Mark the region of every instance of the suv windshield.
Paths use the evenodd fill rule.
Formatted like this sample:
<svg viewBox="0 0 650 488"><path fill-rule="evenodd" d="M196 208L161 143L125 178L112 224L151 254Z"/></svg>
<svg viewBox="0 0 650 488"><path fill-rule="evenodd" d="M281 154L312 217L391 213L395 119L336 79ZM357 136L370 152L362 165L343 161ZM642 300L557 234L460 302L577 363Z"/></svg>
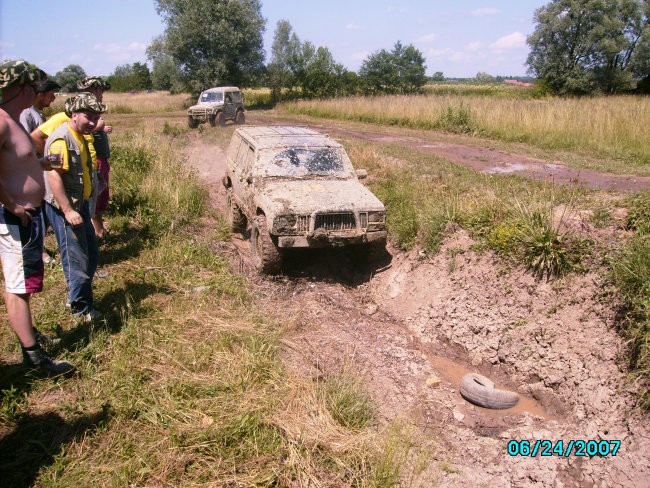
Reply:
<svg viewBox="0 0 650 488"><path fill-rule="evenodd" d="M221 92L203 92L200 96L199 103L206 103L223 102L223 93Z"/></svg>
<svg viewBox="0 0 650 488"><path fill-rule="evenodd" d="M265 176L301 177L314 175L348 177L352 175L351 165L344 151L338 148L324 147L316 148L291 148L273 152L269 161L262 170Z"/></svg>

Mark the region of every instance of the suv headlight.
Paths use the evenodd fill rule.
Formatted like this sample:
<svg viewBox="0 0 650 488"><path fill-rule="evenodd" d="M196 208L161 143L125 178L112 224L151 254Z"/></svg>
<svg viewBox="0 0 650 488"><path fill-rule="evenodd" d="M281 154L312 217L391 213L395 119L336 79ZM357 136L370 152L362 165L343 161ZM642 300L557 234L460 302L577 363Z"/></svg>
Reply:
<svg viewBox="0 0 650 488"><path fill-rule="evenodd" d="M273 224L273 228L272 233L276 235L281 235L290 234L294 232L295 228L296 219L294 215L281 215L275 217Z"/></svg>
<svg viewBox="0 0 650 488"><path fill-rule="evenodd" d="M361 212L359 215L361 228L370 231L382 230L385 226L385 211L371 211L369 212Z"/></svg>

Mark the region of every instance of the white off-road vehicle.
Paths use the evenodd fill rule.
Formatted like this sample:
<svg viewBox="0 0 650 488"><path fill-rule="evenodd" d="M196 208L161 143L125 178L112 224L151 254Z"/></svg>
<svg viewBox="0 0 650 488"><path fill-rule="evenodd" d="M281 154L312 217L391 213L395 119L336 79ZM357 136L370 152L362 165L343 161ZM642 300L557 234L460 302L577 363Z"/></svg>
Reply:
<svg viewBox="0 0 650 488"><path fill-rule="evenodd" d="M244 232L250 222L253 263L259 271L267 273L279 272L285 251L291 248L347 246L354 246L371 254L384 251L386 243L385 207L379 199L358 180L368 176L365 170L355 170L343 146L328 136L308 128L275 126L269 127L248 126L235 130L227 154L227 169L223 180L228 200L227 217L233 231Z"/></svg>
<svg viewBox="0 0 650 488"><path fill-rule="evenodd" d="M212 127L225 125L226 120L233 120L236 124L243 125L245 122L245 117L243 99L241 91L236 87L229 86L225 87L216 87L203 91L200 95L197 104L188 109L188 126L195 129L199 124L208 122Z"/></svg>

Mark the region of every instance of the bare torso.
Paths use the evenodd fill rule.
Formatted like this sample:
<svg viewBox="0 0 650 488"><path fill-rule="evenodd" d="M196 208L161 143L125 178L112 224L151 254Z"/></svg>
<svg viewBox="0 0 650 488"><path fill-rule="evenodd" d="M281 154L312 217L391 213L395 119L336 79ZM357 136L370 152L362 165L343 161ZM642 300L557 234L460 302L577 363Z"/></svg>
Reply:
<svg viewBox="0 0 650 488"><path fill-rule="evenodd" d="M0 180L5 191L11 195L15 202L21 205L29 204L35 207L40 205L44 196L44 176L43 169L37 158L35 148L31 138L20 124L0 108Z"/></svg>

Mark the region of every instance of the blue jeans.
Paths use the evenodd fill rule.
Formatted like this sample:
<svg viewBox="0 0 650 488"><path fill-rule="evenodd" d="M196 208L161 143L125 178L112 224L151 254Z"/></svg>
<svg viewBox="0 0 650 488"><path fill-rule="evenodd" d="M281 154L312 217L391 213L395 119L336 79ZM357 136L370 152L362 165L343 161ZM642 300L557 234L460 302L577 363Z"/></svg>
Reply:
<svg viewBox="0 0 650 488"><path fill-rule="evenodd" d="M67 223L63 213L58 209L46 202L46 213L54 232L59 247L64 274L68 287L68 296L72 313L89 313L93 308L93 297L92 282L98 263L98 246L89 211L89 202L85 200L79 213L84 221L81 225L74 227Z"/></svg>

